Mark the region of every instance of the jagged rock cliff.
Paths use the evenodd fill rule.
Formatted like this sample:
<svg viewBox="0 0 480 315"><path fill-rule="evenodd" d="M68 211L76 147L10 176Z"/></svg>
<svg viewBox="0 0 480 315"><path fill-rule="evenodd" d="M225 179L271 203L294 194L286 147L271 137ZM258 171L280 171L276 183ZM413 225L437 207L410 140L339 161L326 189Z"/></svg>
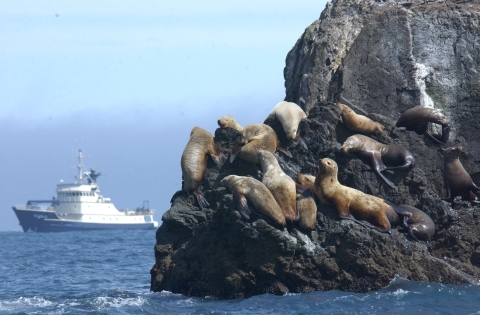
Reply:
<svg viewBox="0 0 480 315"><path fill-rule="evenodd" d="M294 225L279 231L257 215L247 222L238 214L230 191L217 185L227 174L248 175L261 180L261 167L238 159L221 167L209 160L202 190L212 208L202 212L193 197L184 195L174 199L171 209L164 214L155 247L156 262L151 271L151 290L156 291L166 290L187 295L227 298L245 297L268 292L277 294L335 289L362 292L381 288L398 275L414 280L448 283L478 283L480 272L479 207L467 201L445 202L439 198L445 194L443 183L443 157L439 145L422 136L394 127L395 121L405 109L418 105L443 109L451 121L452 129L450 143L464 144L466 153L461 159L467 171L472 174L480 171L480 145L478 138L480 111L480 9L478 3L468 2L457 4L449 2L427 4L366 1L338 0L328 4L320 19L310 25L287 56L285 70L286 100L297 102L310 116L300 124L297 139L289 143L277 121L272 124L280 139L289 145L293 158L276 154L282 169L293 178L299 173L316 174L318 158L331 157L339 164L339 181L343 184L400 204L408 204L418 207L431 216L436 225L436 232L429 244L413 241L401 228L393 229L391 234L383 234L350 221L340 220L334 208L318 204L317 226L313 232L304 232ZM415 154L417 164L413 170L386 174L398 187L393 190L373 172L370 166L353 156L347 156L339 152L339 145L352 133L337 122L341 111L329 101L337 101L340 96L348 99L371 118L385 124L388 136L374 133L373 138L380 142L402 144ZM227 154L238 141L240 134L232 129L216 129L215 140L217 147Z"/></svg>

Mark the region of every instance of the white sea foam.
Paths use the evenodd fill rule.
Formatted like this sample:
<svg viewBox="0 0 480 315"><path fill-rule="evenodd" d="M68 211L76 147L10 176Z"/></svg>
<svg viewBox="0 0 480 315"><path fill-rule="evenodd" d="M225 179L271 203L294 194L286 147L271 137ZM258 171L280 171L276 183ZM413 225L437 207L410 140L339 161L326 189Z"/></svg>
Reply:
<svg viewBox="0 0 480 315"><path fill-rule="evenodd" d="M142 306L146 303L146 300L140 296L136 296L138 297L129 298L115 297L96 297L92 304L99 310L102 309L111 308L109 307L119 308L127 306L133 306L137 307Z"/></svg>
<svg viewBox="0 0 480 315"><path fill-rule="evenodd" d="M31 298L23 297L21 297L15 300L9 301L0 301L0 311L19 311L25 307L29 308L30 307L41 308L50 306L54 304L53 302L43 299L45 298L35 296Z"/></svg>

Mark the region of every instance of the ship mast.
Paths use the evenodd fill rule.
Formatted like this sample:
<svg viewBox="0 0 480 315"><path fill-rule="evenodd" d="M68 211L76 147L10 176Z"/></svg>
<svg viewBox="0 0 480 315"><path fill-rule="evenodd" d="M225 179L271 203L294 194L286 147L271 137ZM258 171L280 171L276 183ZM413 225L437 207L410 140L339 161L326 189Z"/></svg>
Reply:
<svg viewBox="0 0 480 315"><path fill-rule="evenodd" d="M83 171L83 165L82 160L84 156L83 155L82 150L79 150L78 161L78 167L77 165L78 171L78 178L79 184L82 184L83 178L83 174L82 169Z"/></svg>

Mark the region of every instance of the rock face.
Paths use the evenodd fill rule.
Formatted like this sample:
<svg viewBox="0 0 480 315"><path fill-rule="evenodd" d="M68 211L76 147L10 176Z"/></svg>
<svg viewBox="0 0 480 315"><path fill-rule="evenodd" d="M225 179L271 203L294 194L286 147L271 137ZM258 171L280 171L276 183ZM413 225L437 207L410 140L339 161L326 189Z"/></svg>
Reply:
<svg viewBox="0 0 480 315"><path fill-rule="evenodd" d="M282 142L287 143L294 158L277 153L277 158L284 172L293 178L299 173L316 175L318 158L333 158L339 165L339 181L343 184L399 204L410 204L429 214L436 224L436 232L429 244L413 241L402 228L393 229L391 234L383 234L350 221L340 220L334 207L319 204L315 231L305 233L295 225L279 230L268 223L252 209L251 221L245 221L236 209L231 192L217 184L229 173L262 179L261 166L237 159L220 167L209 160L202 191L212 208L206 211L200 210L193 196L182 195L173 200L172 207L163 216L155 247L156 262L151 271L151 291L166 290L193 296L215 296L221 298L247 297L268 292L276 294L334 289L361 292L376 290L387 285L397 275L413 280L458 284L463 283L477 283L480 276L480 207L466 201L445 202L439 198L445 194L443 179L443 157L441 147L424 136L393 127L401 112L416 105L443 109L451 121L452 131L449 142L464 145L466 154L460 158L468 173L480 172L480 54L480 5L474 2L412 3L401 5L396 2L339 0L329 3L319 19L310 25L287 56L285 70L286 100L299 104L310 116L300 124L297 138L289 143L278 121L271 124ZM340 144L353 133L345 129L339 121L340 109L328 101L336 101L342 96L357 106L354 110L367 112L369 117L385 125L388 136L376 133L371 137L383 143L399 143L415 154L416 167L408 171L386 172L386 176L398 186L393 190L375 174L369 165L353 156L342 155L339 150ZM214 137L218 148L228 154L238 142L240 135L236 130L218 128Z"/></svg>

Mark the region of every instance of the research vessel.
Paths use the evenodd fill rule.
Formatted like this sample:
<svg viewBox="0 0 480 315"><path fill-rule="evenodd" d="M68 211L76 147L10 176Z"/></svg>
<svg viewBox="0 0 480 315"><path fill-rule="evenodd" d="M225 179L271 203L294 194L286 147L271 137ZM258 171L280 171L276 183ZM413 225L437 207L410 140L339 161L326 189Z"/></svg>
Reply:
<svg viewBox="0 0 480 315"><path fill-rule="evenodd" d="M158 222L154 220L154 210L150 209L148 201L144 201L142 206L132 210L118 210L110 199L101 195L96 179L101 175L92 168L87 172L83 164L84 155L80 149L78 156L78 175L75 183L65 183L61 181L56 190L57 197L47 200L30 200L24 205L14 205L13 209L24 232L52 232L115 229L152 229L158 227Z"/></svg>

